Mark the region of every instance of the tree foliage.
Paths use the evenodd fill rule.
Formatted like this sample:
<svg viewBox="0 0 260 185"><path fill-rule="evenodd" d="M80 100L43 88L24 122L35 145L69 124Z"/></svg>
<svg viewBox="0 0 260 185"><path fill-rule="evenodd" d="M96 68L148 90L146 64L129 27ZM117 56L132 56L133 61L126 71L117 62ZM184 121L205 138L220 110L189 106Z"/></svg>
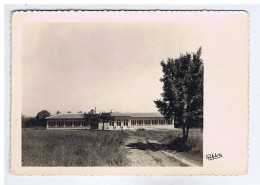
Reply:
<svg viewBox="0 0 260 185"><path fill-rule="evenodd" d="M36 116L36 120L38 121L39 126L45 127L46 125L46 119L44 119L48 117L52 115L51 114L50 112L46 110L41 110L43 111L38 112Z"/></svg>
<svg viewBox="0 0 260 185"><path fill-rule="evenodd" d="M98 128L99 118L99 114L95 114L94 112L90 112L86 113L86 111L83 115L87 124L88 125L89 125L91 129L96 129Z"/></svg>
<svg viewBox="0 0 260 185"><path fill-rule="evenodd" d="M112 116L110 112L102 112L99 114L99 118L102 123L103 123L102 130L104 130L104 123L110 122L111 121L115 119L114 116Z"/></svg>
<svg viewBox="0 0 260 185"><path fill-rule="evenodd" d="M168 58L166 62L162 61L161 64L163 73L163 77L159 80L163 83L163 88L162 99L154 101L159 111L168 119L174 118L174 121L179 124L182 128L183 132L183 137L186 141L188 137L188 132L190 127L203 127L203 73L204 68L203 66L203 62L201 58L202 51L201 46L196 53L187 53L184 55L181 54L179 58L176 59Z"/></svg>
<svg viewBox="0 0 260 185"><path fill-rule="evenodd" d="M104 123L108 122L112 120L114 120L114 118L111 114L110 112L102 112L98 114L94 113L94 111L89 111L87 114L86 111L83 115L88 125L90 125L90 128L93 129L97 129L98 127L98 123L103 123L103 125L102 129L104 130Z"/></svg>
<svg viewBox="0 0 260 185"><path fill-rule="evenodd" d="M36 123L38 123L35 117L27 117L24 115L22 115L21 118L22 128L33 127L34 126L38 126L38 124Z"/></svg>

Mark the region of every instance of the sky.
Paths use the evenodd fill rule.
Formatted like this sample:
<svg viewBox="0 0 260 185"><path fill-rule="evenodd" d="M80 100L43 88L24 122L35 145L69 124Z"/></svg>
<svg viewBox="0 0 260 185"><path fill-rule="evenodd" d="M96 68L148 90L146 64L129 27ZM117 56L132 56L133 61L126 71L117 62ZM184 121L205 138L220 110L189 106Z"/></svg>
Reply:
<svg viewBox="0 0 260 185"><path fill-rule="evenodd" d="M87 112L95 106L98 112L114 110L122 112L156 112L157 110L153 101L160 98L162 91L162 83L158 80L163 76L160 62L168 58L177 58L181 53L194 52L202 45L202 58L204 62L213 62L217 60L224 62L229 60L230 53L236 48L238 44L244 42L238 28L245 25L245 21L237 20L236 16L224 15L211 15L189 16L182 20L178 16L170 21L143 21L138 22L106 21L57 22L27 22L23 24L22 33L22 114L32 116L45 109L54 114L59 110L63 113L69 112Z"/></svg>

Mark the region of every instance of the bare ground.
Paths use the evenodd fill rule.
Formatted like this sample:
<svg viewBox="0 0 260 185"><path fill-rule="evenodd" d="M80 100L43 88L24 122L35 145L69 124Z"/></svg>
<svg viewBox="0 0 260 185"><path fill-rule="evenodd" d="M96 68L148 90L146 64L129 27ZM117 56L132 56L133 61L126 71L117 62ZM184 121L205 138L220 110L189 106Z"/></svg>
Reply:
<svg viewBox="0 0 260 185"><path fill-rule="evenodd" d="M127 157L129 161L129 166L141 167L145 167L168 166L202 166L202 161L195 160L191 155L187 155L187 153L172 151L170 151L165 148L163 148L161 143L156 140L150 140L145 137L146 136L134 135L133 133L129 133L132 135L124 142L124 147L128 150L127 155Z"/></svg>

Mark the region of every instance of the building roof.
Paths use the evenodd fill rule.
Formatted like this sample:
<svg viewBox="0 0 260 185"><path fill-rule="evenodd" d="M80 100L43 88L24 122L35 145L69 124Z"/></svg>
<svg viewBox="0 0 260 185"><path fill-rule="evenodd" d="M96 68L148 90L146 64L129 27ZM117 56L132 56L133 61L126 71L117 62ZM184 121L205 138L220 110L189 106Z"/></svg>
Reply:
<svg viewBox="0 0 260 185"><path fill-rule="evenodd" d="M48 117L45 119L82 119L84 118L83 114L79 113L69 113L65 114L60 114Z"/></svg>
<svg viewBox="0 0 260 185"><path fill-rule="evenodd" d="M122 117L130 117L130 115L124 113L118 112L113 112L112 111L111 116Z"/></svg>
<svg viewBox="0 0 260 185"><path fill-rule="evenodd" d="M140 118L143 117L147 118L164 117L159 113L155 113L157 112L151 113L129 113L125 114L127 113L116 112L113 112L112 111L111 116L120 117L133 117L138 118L136 117ZM84 117L82 113L67 113L65 114L60 114L48 117L45 119L84 119Z"/></svg>
<svg viewBox="0 0 260 185"><path fill-rule="evenodd" d="M152 113L128 113L128 115L130 115L132 117L145 117L149 118L158 117L162 117L164 116L159 113L155 112Z"/></svg>

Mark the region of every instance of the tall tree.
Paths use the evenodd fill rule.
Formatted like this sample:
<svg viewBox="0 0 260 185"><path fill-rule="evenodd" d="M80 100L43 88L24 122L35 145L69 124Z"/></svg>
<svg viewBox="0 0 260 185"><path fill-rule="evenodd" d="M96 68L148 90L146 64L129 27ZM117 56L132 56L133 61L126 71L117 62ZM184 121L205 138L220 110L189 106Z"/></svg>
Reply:
<svg viewBox="0 0 260 185"><path fill-rule="evenodd" d="M41 126L45 127L46 125L46 119L44 119L48 117L52 115L51 114L50 112L46 110L44 110L40 111L38 114L37 112L36 119L38 122L40 127Z"/></svg>
<svg viewBox="0 0 260 185"><path fill-rule="evenodd" d="M196 53L186 53L185 55L181 54L179 58L176 59L168 58L166 62L162 61L161 64L163 73L163 77L159 80L163 83L163 88L162 99L156 100L154 101L159 111L168 119L174 118L174 121L179 123L182 127L183 135L184 140L186 141L188 137L189 128L195 126L199 127L203 127L203 75L204 71L203 62L201 58L202 51L201 46Z"/></svg>
<svg viewBox="0 0 260 185"><path fill-rule="evenodd" d="M62 112L58 111L57 110L56 115L61 114L61 113Z"/></svg>

